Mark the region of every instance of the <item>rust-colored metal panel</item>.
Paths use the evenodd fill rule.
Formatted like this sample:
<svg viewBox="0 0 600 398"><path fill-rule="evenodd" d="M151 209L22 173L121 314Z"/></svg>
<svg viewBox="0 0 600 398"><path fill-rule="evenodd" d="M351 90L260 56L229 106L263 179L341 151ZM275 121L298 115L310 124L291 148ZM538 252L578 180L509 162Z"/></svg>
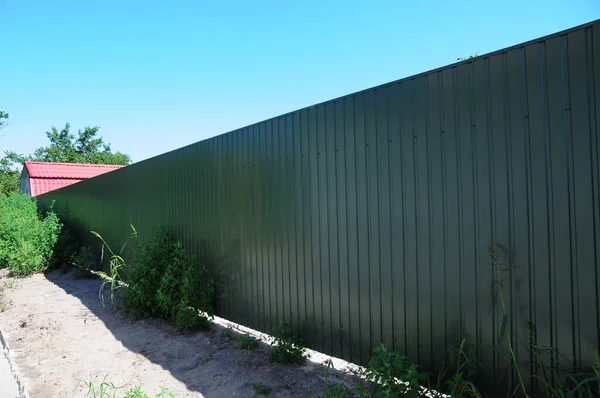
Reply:
<svg viewBox="0 0 600 398"><path fill-rule="evenodd" d="M269 333L278 321L285 321L309 346L366 365L373 347L383 342L430 369L448 360L448 348L465 340L469 350L496 381L513 363L505 353L507 329L528 383L537 372L527 345L534 330L538 345L550 346L560 354L560 366L577 369L591 365L600 342L600 241L600 176L598 128L600 113L600 22L594 22L581 27L320 104L249 126L41 196L38 201L45 206L56 200L56 210L88 242L96 243L86 231L97 230L115 247L128 237L128 223L135 224L143 241L157 223L167 226L199 260L207 264L218 282L217 314ZM499 275L492 266L488 250L493 247L501 262ZM515 374L501 383L516 385ZM499 294L499 280L503 280L504 298Z"/></svg>

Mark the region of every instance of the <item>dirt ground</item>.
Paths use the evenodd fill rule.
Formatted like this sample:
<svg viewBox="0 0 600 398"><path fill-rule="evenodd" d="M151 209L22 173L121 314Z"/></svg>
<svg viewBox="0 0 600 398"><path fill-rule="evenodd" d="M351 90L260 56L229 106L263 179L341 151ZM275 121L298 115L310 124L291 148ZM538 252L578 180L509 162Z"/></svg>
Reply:
<svg viewBox="0 0 600 398"><path fill-rule="evenodd" d="M11 351L12 358L19 370L21 382L31 398L85 397L88 389L77 387L84 381L100 382L105 376L119 388L117 397L122 397L130 387L140 385L151 397L159 391L159 386L167 386L176 398L191 397L255 397L253 383L261 383L273 389L269 395L274 397L305 396L311 391L320 395L325 385L321 367L309 362L304 365L284 365L271 363L268 359L268 347L262 345L254 351L237 350L234 341L222 337L221 328L216 326L210 331L180 333L162 321L134 321L124 314L103 308L97 296L101 280L84 279L76 280L71 275L54 272L18 279L11 288L12 280L6 277L6 270L2 270L0 302L0 329ZM329 383L354 383L346 376L330 373Z"/></svg>

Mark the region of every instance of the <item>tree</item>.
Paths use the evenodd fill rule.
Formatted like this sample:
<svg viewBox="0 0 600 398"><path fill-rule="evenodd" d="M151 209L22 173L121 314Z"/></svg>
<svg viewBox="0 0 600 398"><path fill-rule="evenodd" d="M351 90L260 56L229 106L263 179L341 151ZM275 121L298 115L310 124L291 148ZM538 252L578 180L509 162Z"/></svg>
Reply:
<svg viewBox="0 0 600 398"><path fill-rule="evenodd" d="M97 136L99 127L86 127L83 131L79 130L77 137L70 133L70 124L67 123L64 128L60 131L54 127L45 134L51 142L49 146L36 149L31 160L51 162L85 163L94 164L106 164L127 165L131 163L131 159L129 155L119 152L113 153L109 144L105 144L102 138Z"/></svg>
<svg viewBox="0 0 600 398"><path fill-rule="evenodd" d="M5 194L20 190L20 177L22 164L26 161L62 162L73 163L127 165L131 163L130 155L120 152L112 152L110 144L105 144L102 138L97 136L99 127L86 127L83 131L79 130L77 136L70 133L70 124L67 123L64 128L60 131L54 127L45 134L50 141L50 145L36 149L33 155L24 155L9 151L5 151L4 156L0 161L0 192ZM7 119L8 114L4 113Z"/></svg>
<svg viewBox="0 0 600 398"><path fill-rule="evenodd" d="M0 159L0 194L8 194L11 192L15 192L20 190L20 171L14 168L14 155L17 154L7 152L5 157Z"/></svg>
<svg viewBox="0 0 600 398"><path fill-rule="evenodd" d="M480 54L476 53L472 55L470 55L467 57L461 57L457 58L457 61L462 61L478 57L479 55Z"/></svg>
<svg viewBox="0 0 600 398"><path fill-rule="evenodd" d="M7 126L9 117L9 115L7 112L1 111L0 112L0 130Z"/></svg>

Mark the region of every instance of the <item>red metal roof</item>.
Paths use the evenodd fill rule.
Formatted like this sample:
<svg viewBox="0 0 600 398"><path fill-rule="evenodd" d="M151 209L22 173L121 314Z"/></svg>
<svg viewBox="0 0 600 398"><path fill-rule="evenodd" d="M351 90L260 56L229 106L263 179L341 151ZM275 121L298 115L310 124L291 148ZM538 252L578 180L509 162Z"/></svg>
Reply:
<svg viewBox="0 0 600 398"><path fill-rule="evenodd" d="M87 179L124 167L120 165L108 165L86 164L66 163L38 162L26 161L25 166L29 176L30 190L30 196L37 196L81 181Z"/></svg>
<svg viewBox="0 0 600 398"><path fill-rule="evenodd" d="M78 164L74 163L60 163L27 161L25 164L30 177L35 178L53 178L76 179L85 179L94 177L123 167L119 165Z"/></svg>

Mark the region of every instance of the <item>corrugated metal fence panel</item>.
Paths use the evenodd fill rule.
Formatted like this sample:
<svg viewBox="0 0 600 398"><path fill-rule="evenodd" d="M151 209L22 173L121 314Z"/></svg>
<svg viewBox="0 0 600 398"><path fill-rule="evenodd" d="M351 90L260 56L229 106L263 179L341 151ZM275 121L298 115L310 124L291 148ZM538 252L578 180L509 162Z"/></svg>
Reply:
<svg viewBox="0 0 600 398"><path fill-rule="evenodd" d="M510 366L510 357L488 348L499 340L503 321L497 281L504 278L505 298L517 353L523 362L532 359L526 349L528 326L536 330L538 343L556 348L569 366L589 366L600 343L598 243L600 205L597 123L599 112L600 25L594 23L540 40L351 95L252 125L42 196L40 202L47 204L54 198L62 216L86 229L98 230L114 246L128 238L128 223L135 224L143 240L158 222L170 228L197 257L208 264L219 282L219 315L267 332L278 320L284 320L314 348L365 364L373 347L382 341L427 366L445 359L448 347L466 339L475 356L497 375ZM487 247L496 247L506 272L494 275Z"/></svg>

